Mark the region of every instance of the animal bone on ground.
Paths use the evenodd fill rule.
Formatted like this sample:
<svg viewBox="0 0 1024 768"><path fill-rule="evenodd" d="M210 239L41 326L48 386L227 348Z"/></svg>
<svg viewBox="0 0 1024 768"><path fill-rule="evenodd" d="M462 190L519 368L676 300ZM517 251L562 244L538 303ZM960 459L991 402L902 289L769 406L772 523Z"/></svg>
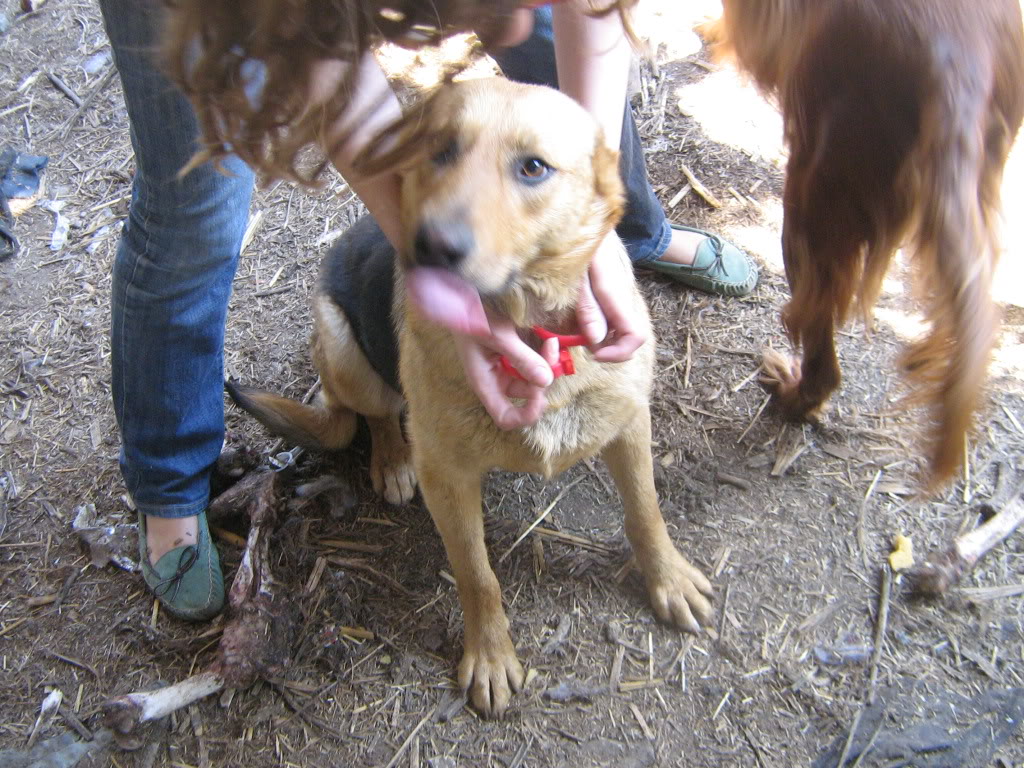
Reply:
<svg viewBox="0 0 1024 768"><path fill-rule="evenodd" d="M243 502L250 518L250 527L244 553L228 595L227 622L220 641L216 658L206 671L170 686L151 691L130 693L107 701L103 706L105 723L114 733L119 744L126 749L140 748L144 742L141 725L159 719L196 701L226 688L245 688L261 677L273 677L288 660L294 625L295 607L276 592L277 585L270 571L269 539L277 521L279 472L257 469L211 503L210 511L220 514L240 509Z"/></svg>
<svg viewBox="0 0 1024 768"><path fill-rule="evenodd" d="M947 549L933 552L912 577L917 592L928 595L941 595L961 580L985 554L1006 538L1024 522L1024 506L1018 490L999 511L980 526L956 538Z"/></svg>

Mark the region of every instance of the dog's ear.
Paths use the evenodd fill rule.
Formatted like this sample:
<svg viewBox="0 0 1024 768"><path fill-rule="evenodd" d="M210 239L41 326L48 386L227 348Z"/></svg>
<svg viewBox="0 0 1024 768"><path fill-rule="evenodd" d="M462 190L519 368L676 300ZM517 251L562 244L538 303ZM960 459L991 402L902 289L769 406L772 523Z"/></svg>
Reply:
<svg viewBox="0 0 1024 768"><path fill-rule="evenodd" d="M625 201L624 187L621 176L619 161L619 152L608 147L605 141L603 134L599 134L596 140L593 161L596 197L603 204L606 211L605 218L612 226L616 225L621 218L624 211Z"/></svg>

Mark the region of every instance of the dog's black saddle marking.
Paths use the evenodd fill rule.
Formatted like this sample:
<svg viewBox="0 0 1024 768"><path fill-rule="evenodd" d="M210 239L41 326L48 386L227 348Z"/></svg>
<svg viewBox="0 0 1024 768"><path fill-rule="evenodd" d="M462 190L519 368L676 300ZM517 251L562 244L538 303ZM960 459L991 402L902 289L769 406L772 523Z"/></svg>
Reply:
<svg viewBox="0 0 1024 768"><path fill-rule="evenodd" d="M328 252L320 276L321 288L346 315L357 342L373 368L391 387L400 392L397 336L392 312L394 271L396 264L396 252L372 217L365 216L356 221Z"/></svg>

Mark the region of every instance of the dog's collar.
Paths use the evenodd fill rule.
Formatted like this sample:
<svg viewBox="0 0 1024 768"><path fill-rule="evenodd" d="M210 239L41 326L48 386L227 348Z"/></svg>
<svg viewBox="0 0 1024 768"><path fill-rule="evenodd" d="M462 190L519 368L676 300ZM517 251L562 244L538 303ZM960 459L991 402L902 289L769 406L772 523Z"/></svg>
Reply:
<svg viewBox="0 0 1024 768"><path fill-rule="evenodd" d="M543 341L553 338L557 339L559 347L558 361L550 366L554 380L564 375L571 375L575 373L575 367L569 348L575 346L586 346L587 342L584 336L580 334L572 335L565 335L552 332L540 326L532 326L532 331ZM502 355L499 359L503 369L510 375L521 380L525 380L524 376L510 363L506 356Z"/></svg>

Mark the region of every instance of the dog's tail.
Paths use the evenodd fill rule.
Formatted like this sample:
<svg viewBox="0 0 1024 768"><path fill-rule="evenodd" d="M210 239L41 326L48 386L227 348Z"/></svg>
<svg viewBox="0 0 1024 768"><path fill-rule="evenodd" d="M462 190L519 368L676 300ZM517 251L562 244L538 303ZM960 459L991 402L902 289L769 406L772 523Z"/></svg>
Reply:
<svg viewBox="0 0 1024 768"><path fill-rule="evenodd" d="M902 362L914 387L911 401L931 404L935 421L930 438L930 471L928 481L933 490L962 468L966 438L974 412L979 406L998 325L998 314L991 296L992 279L998 252L994 230L995 209L1002 160L992 157L991 136L985 136L989 109L988 94L962 85L958 90L947 85L944 93L931 103L936 114L926 115L923 124L926 135L920 144L918 208L911 233L916 287L920 290L930 331L926 337L909 347Z"/></svg>
<svg viewBox="0 0 1024 768"><path fill-rule="evenodd" d="M240 407L252 415L273 433L282 437L291 444L314 450L339 450L348 446L356 431L356 414L347 408L328 405L320 394L311 406L263 390L247 387L228 381L225 386L233 401Z"/></svg>

